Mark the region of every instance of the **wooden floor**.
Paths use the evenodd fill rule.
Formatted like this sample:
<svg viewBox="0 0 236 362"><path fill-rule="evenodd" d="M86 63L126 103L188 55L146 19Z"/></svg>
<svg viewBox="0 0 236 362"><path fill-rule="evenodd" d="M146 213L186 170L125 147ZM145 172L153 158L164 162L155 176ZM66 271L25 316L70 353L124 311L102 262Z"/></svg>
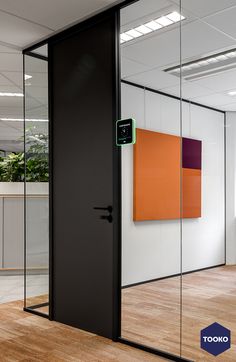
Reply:
<svg viewBox="0 0 236 362"><path fill-rule="evenodd" d="M223 362L236 362L236 266L227 266L194 273L183 276L182 280L178 277L153 282L122 290L122 336L127 339L147 345L173 354L180 355L193 361L202 362L218 361ZM57 323L22 311L22 302L13 302L5 304L0 304L0 362L46 362L66 362L75 361L94 362L104 361L139 362L166 361L158 357L83 331ZM218 322L231 330L232 334L232 348L218 357L213 356L200 349L200 330L214 322ZM36 304L46 300L44 296L28 301ZM181 282L183 292L181 297Z"/></svg>
<svg viewBox="0 0 236 362"><path fill-rule="evenodd" d="M122 336L128 339L165 351L182 356L191 360L204 362L215 361L215 357L200 349L200 330L215 322L220 323L232 331L232 345L231 349L217 357L217 361L228 362L236 362L236 266L226 266L207 270L182 276L182 285L183 291L181 300L181 278L177 277L158 281L137 286L122 290ZM180 328L182 320L182 328Z"/></svg>
<svg viewBox="0 0 236 362"><path fill-rule="evenodd" d="M40 307L41 304L48 304L49 302L49 295L47 294L43 295L42 295L35 297L28 297L26 300L26 307L29 309L34 310L38 312L42 313L46 315L49 315L49 305L43 306ZM36 308L37 305L39 305L40 306Z"/></svg>
<svg viewBox="0 0 236 362"><path fill-rule="evenodd" d="M158 357L127 346L119 343L115 343L107 339L70 327L54 322L48 320L22 311L23 306L22 302L11 302L13 303L0 304L0 362L63 362L103 362L107 361L134 362L162 362L166 361Z"/></svg>

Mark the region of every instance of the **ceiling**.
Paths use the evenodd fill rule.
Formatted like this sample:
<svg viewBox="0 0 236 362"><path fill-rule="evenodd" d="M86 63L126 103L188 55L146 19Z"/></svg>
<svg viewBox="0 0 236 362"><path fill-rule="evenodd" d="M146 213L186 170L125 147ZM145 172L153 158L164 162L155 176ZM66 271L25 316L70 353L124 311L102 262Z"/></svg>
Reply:
<svg viewBox="0 0 236 362"><path fill-rule="evenodd" d="M166 73L164 69L180 64L180 23L178 23L126 43L122 44L122 75L123 79L175 95L180 96L180 78L174 75ZM236 29L235 25L236 11L236 0L182 0L182 13L186 18L182 23L182 63L192 61L236 47ZM182 87L182 94L184 98L227 111L236 111L236 96L229 96L227 91L236 90L236 69L234 69L192 81L183 80ZM122 10L121 18L122 32L174 11L180 12L178 0L140 0L140 2Z"/></svg>
<svg viewBox="0 0 236 362"><path fill-rule="evenodd" d="M21 53L22 49L51 35L61 30L121 1L113 0L42 0L38 1L34 0L0 0L0 92L5 92L22 93L23 85L23 58ZM27 82L29 86L25 89L30 96L27 106L27 114L29 118L47 118L47 103L46 70L42 64L28 61L27 68L33 77ZM11 151L23 151L23 122L17 121L0 121L0 150ZM23 119L23 97L0 97L0 118ZM47 123L42 123L28 122L33 133L47 132Z"/></svg>
<svg viewBox="0 0 236 362"><path fill-rule="evenodd" d="M22 64L23 60L21 50L26 47L110 6L123 1L109 0L0 0L0 92L22 92L23 85ZM162 71L168 67L180 64L180 32L179 25L177 24L122 45L122 78L172 94L179 95L180 91L180 78ZM183 13L186 18L182 23L182 56L183 62L197 59L224 50L236 47L236 29L235 25L236 11L236 0L182 0ZM193 81L183 81L183 97L224 110L236 111L236 97L228 96L227 91L236 90L236 70L233 70ZM26 92L28 92L27 114L28 118L47 119L47 70L43 62L32 61L28 60L27 71L33 77L27 81ZM122 32L173 10L179 11L179 0L140 0L139 2L123 9L121 16ZM23 149L23 122L15 121L0 121L0 148L9 151L18 151ZM23 97L0 97L0 118L23 119ZM28 123L34 133L47 132L47 123L40 122L34 130L34 123ZM42 49L43 55L47 49Z"/></svg>

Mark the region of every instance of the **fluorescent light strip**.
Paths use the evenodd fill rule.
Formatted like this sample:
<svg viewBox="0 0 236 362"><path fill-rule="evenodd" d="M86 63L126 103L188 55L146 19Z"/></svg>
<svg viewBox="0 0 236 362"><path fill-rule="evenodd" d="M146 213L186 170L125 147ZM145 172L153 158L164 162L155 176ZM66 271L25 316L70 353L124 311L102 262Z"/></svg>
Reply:
<svg viewBox="0 0 236 362"><path fill-rule="evenodd" d="M213 56L204 58L203 59L199 59L194 62L190 62L185 64L182 64L182 69L183 71L187 71L198 67L208 66L208 65L225 61L228 59L236 58L236 51L234 50L228 50L230 51L218 54L214 54ZM166 70L166 72L173 73L177 72L180 70L180 66L175 67L171 68L170 68Z"/></svg>
<svg viewBox="0 0 236 362"><path fill-rule="evenodd" d="M24 120L24 119L14 118L0 118L0 121L15 122L23 122ZM48 122L48 120L46 119L25 119L26 123L27 122Z"/></svg>
<svg viewBox="0 0 236 362"><path fill-rule="evenodd" d="M166 17L174 22L178 22L185 19L186 18L182 15L181 15L176 11L175 11L167 15L166 16Z"/></svg>
<svg viewBox="0 0 236 362"><path fill-rule="evenodd" d="M155 21L151 21L145 24L144 25L154 31L159 29L163 27L163 26Z"/></svg>
<svg viewBox="0 0 236 362"><path fill-rule="evenodd" d="M31 79L33 77L30 75L25 74L24 77L25 80Z"/></svg>
<svg viewBox="0 0 236 362"><path fill-rule="evenodd" d="M184 16L179 14L179 13L175 11L166 15L150 21L135 28L129 30L125 32L120 35L120 43L122 44L129 41L140 37L141 36L145 35L173 24L185 19L185 17Z"/></svg>
<svg viewBox="0 0 236 362"><path fill-rule="evenodd" d="M3 97L22 97L25 96L21 93L16 93L4 92L0 92L0 96Z"/></svg>
<svg viewBox="0 0 236 362"><path fill-rule="evenodd" d="M161 26L165 27L174 23L174 21L170 20L168 17L164 16L163 16L159 18L154 21L157 22L157 23L163 25Z"/></svg>
<svg viewBox="0 0 236 362"><path fill-rule="evenodd" d="M142 34L143 35L147 34L153 31L153 30L148 27L146 25L142 25L134 29L136 30Z"/></svg>
<svg viewBox="0 0 236 362"><path fill-rule="evenodd" d="M228 95L232 96L236 96L236 90L234 91L230 91L229 90Z"/></svg>
<svg viewBox="0 0 236 362"><path fill-rule="evenodd" d="M125 42L133 39L133 37L125 33L123 33L123 35L122 33L120 37L121 41Z"/></svg>
<svg viewBox="0 0 236 362"><path fill-rule="evenodd" d="M137 38L143 35L143 34L135 29L132 29L128 31L124 34L126 34L132 37L133 38Z"/></svg>

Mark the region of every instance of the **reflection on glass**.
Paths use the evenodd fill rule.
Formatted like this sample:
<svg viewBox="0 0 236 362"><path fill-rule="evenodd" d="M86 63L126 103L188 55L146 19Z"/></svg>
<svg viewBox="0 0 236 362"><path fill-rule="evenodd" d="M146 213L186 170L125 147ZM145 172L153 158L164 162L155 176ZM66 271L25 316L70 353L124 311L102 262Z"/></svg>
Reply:
<svg viewBox="0 0 236 362"><path fill-rule="evenodd" d="M200 336L201 331L216 322L231 330L232 336L235 331L235 303L236 299L235 284L236 271L235 262L235 225L235 214L227 211L225 224L225 205L228 210L235 210L234 204L235 184L235 164L231 162L235 157L235 96L228 94L236 89L236 76L235 69L236 43L231 37L230 29L234 21L232 17L232 3L227 5L221 2L206 0L201 10L197 3L182 0L182 5L185 12L193 14L191 23L183 24L182 35L182 61L183 91L184 97L191 102L183 102L183 136L192 140L199 140L202 144L201 163L196 163L196 154L192 145L190 150L192 154L183 174L183 182L194 181L190 190L191 196L188 201L188 206L194 211L199 203L198 193L200 181L201 193L200 214L194 214L188 219L184 219L182 224L183 236L182 240L183 276L182 335L182 356L195 361L231 361L236 360L235 349L231 348L217 357L201 349ZM183 195L183 202L186 202L187 196ZM225 201L226 185L228 197ZM190 101L198 102L199 107ZM225 174L226 164L229 171ZM224 228L228 225L226 235ZM225 258L225 250L229 257ZM203 106L213 107L214 110ZM225 139L225 130L228 134ZM202 22L203 17L206 21Z"/></svg>
<svg viewBox="0 0 236 362"><path fill-rule="evenodd" d="M39 58L25 55L25 194L26 238L26 266L25 275L26 279L25 290L25 307L32 309L48 315L49 291L49 195L48 184L49 180L48 145L48 67L47 58ZM36 54L41 52L34 51ZM43 49L45 54L45 45Z"/></svg>
<svg viewBox="0 0 236 362"><path fill-rule="evenodd" d="M180 63L180 12L178 4L169 8L158 2L144 0L124 8L121 12L121 54L122 88L122 119L135 118L137 125L137 140L135 146L122 146L122 306L121 337L140 344L180 356L181 340L180 332L181 328L181 168L181 137L180 100L157 92L167 88L178 97L180 96L180 78L164 71L173 64ZM137 32L142 34L137 37Z"/></svg>

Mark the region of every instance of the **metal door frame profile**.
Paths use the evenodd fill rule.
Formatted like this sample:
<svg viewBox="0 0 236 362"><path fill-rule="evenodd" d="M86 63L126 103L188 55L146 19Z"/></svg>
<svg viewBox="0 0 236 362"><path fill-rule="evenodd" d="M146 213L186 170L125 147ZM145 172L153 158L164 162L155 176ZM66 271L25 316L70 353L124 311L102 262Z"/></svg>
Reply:
<svg viewBox="0 0 236 362"><path fill-rule="evenodd" d="M53 132L52 122L53 118L53 109L52 105L53 93L52 81L51 77L52 73L52 56L51 45L70 37L104 20L110 16L115 16L114 43L114 67L115 71L113 75L114 82L113 97L113 115L114 119L113 146L113 194L114 210L113 214L114 218L113 229L113 246L114 250L113 255L113 263L114 267L113 274L113 340L150 353L175 361L182 361L191 362L191 361L158 349L153 348L122 338L121 333L121 292L122 288L121 281L122 262L121 258L122 232L121 173L121 150L116 145L115 139L116 135L115 128L115 120L120 119L121 113L121 85L120 66L121 62L120 55L120 11L121 9L139 1L140 0L126 0L119 4L65 30L31 46L24 49L22 53L24 55L39 57L33 51L42 46L48 44L48 62L49 108L49 316L43 314L34 310L30 310L24 306L25 311L54 320L53 309L53 234L52 222L53 218L52 199L53 191L52 176L53 156L52 152ZM26 263L26 220L24 220L25 228L24 226L25 263ZM26 264L24 266L24 278L26 275ZM25 114L25 101L24 103L24 116Z"/></svg>
<svg viewBox="0 0 236 362"><path fill-rule="evenodd" d="M120 9L139 0L127 0L120 4L116 5L104 11L73 26L32 45L26 48L22 51L23 55L23 63L26 55L41 59L48 60L48 84L49 90L48 94L49 114L49 315L46 315L33 309L29 309L24 304L24 310L31 313L53 320L54 320L53 309L53 282L54 278L53 273L53 210L52 205L53 185L52 180L53 158L52 146L53 140L53 126L52 128L53 113L52 98L53 100L52 73L52 56L51 45L66 39L95 25L111 16L115 16L114 41L114 70L113 78L114 82L113 97L113 117L114 121L120 118L120 89L121 85L120 72ZM114 126L113 139L113 204L114 208L113 237L114 246L113 261L114 268L113 279L113 341L119 341L121 330L121 252L121 194L121 153L120 148L116 147L115 139L116 135ZM44 45L48 45L48 59L33 52L35 50ZM24 271L24 276L26 279L26 217L24 223L24 258L25 262ZM25 115L25 101L23 105ZM24 212L26 216L26 208L24 207ZM23 298L26 299L26 293ZM25 67L23 67L24 72L25 74Z"/></svg>

